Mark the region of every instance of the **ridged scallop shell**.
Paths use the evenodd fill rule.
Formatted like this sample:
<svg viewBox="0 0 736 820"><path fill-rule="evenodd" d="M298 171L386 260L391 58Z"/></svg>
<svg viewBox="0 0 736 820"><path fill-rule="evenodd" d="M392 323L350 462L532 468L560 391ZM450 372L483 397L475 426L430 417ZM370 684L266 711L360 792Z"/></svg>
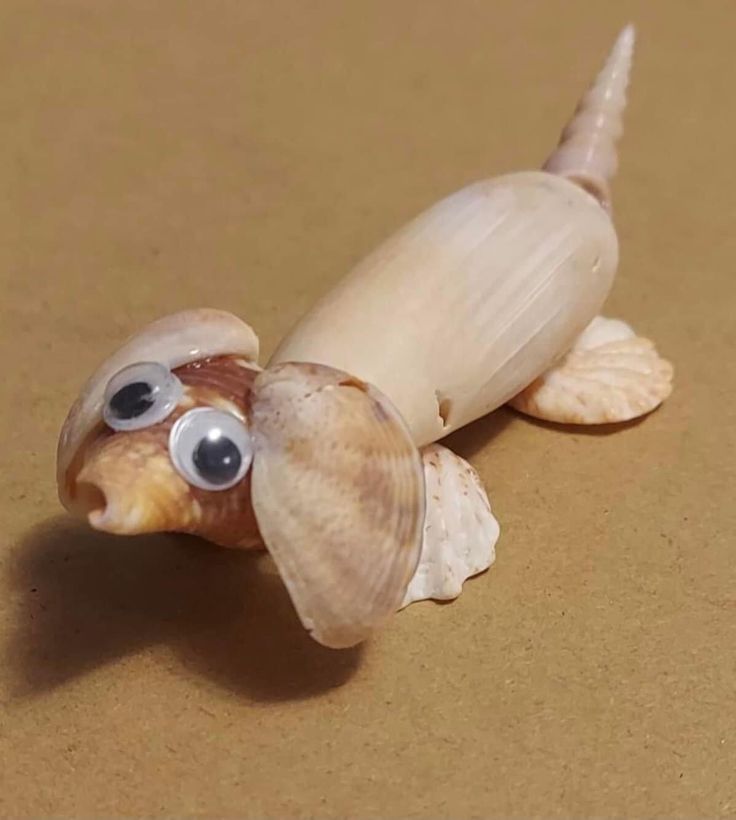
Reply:
<svg viewBox="0 0 736 820"><path fill-rule="evenodd" d="M597 317L580 337L572 349L559 364L544 374L510 402L513 407L527 415L550 421L575 424L596 424L628 421L652 411L671 394L673 369L670 363L659 356L653 343L648 339L636 336L633 330L622 321Z"/></svg>
<svg viewBox="0 0 736 820"><path fill-rule="evenodd" d="M426 489L427 508L420 561L402 602L402 608L415 601L428 599L445 600L453 599L460 595L465 580L486 570L495 561L495 544L499 536L499 525L492 513L486 493L474 468L464 460L443 446L434 444L422 449Z"/></svg>
<svg viewBox="0 0 736 820"><path fill-rule="evenodd" d="M283 364L262 372L255 380L251 416L254 451L251 492L254 511L263 538L289 591L301 621L319 643L335 648L358 644L397 610L419 559L425 506L423 464L404 422L389 401L374 388L331 368L306 364Z"/></svg>

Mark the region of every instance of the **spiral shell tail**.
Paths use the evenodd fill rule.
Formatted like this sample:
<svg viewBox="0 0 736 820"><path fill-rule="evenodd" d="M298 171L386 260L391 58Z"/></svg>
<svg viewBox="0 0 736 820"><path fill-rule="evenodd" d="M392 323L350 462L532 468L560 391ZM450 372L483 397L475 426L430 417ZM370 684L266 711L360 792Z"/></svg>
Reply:
<svg viewBox="0 0 736 820"><path fill-rule="evenodd" d="M617 170L616 143L622 133L622 116L626 106L626 94L632 62L636 30L629 24L619 35L606 63L593 84L580 101L572 118L562 133L557 148L544 164L544 170L570 179L595 196L607 211L611 209L610 183Z"/></svg>

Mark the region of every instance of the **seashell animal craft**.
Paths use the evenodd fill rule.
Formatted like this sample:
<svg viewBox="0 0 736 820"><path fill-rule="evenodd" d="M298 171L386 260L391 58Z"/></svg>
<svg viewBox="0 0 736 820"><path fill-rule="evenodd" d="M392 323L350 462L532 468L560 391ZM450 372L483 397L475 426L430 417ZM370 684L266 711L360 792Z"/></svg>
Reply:
<svg viewBox="0 0 736 820"><path fill-rule="evenodd" d="M436 441L504 404L547 421L586 424L626 421L654 410L671 392L672 366L622 322L597 316L612 286L619 256L610 193L634 43L634 28L625 28L600 74L582 99L543 170L509 174L473 184L430 207L371 254L301 320L280 345L264 370L258 364L258 340L252 329L230 313L212 309L182 311L152 323L114 352L87 381L63 425L58 448L57 477L61 503L96 529L122 534L170 531L193 533L226 547L268 549L305 627L318 642L336 648L356 645L412 600L456 598L466 579L490 567L499 530L482 485L471 466Z"/></svg>

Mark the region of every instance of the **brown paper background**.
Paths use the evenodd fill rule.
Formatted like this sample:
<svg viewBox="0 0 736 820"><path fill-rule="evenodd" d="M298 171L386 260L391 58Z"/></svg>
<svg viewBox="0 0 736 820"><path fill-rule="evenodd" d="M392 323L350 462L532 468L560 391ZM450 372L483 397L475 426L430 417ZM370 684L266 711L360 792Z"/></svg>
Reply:
<svg viewBox="0 0 736 820"><path fill-rule="evenodd" d="M736 816L736 592L734 471L736 365L735 6L732 2L419 2L214 2L3 1L0 11L0 245L3 444L0 479L0 810L5 816L82 815L298 817ZM172 536L119 539L89 532L63 515L54 493L54 450L57 431L83 377L123 337L157 315L205 303L233 310L255 325L267 355L294 319L377 242L433 201L479 177L536 166L552 146L579 93L598 69L620 26L632 19L640 37L615 202L623 260L608 310L653 338L677 367L676 391L665 407L642 423L614 432L552 429L502 411L454 435L451 445L478 467L503 527L496 565L451 605L414 605L362 650L333 653L312 643L301 630L280 584L257 560Z"/></svg>

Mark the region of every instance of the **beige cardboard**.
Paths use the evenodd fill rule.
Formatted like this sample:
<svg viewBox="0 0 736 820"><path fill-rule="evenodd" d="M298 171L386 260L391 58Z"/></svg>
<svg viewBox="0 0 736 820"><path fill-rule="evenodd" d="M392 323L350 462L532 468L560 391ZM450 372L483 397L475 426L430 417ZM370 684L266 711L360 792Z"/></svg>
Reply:
<svg viewBox="0 0 736 820"><path fill-rule="evenodd" d="M0 483L0 811L3 816L143 816L379 818L736 816L736 508L734 501L736 426L736 124L733 2L382 0L371 2L137 2L4 0L0 9L0 245L3 438ZM57 431L80 384L100 357L155 315L206 304L233 310L256 326L266 356L297 316L381 239L436 199L482 176L539 165L619 30L630 19L639 27L639 44L614 201L623 261L608 311L654 339L677 367L674 397L652 417L618 431L557 429L502 411L454 435L450 444L479 469L502 525L496 565L451 605L415 604L363 649L336 653L317 646L302 631L279 580L254 559L179 537L116 538L94 533L69 520L55 499L54 454Z"/></svg>

